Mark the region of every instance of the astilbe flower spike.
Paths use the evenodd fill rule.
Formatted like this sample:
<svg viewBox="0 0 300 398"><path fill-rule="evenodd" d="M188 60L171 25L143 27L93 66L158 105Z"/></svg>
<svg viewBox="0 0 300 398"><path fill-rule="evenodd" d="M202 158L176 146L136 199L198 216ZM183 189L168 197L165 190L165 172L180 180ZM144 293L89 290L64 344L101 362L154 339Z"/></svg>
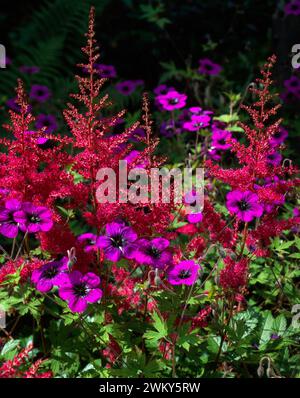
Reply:
<svg viewBox="0 0 300 398"><path fill-rule="evenodd" d="M11 123L3 126L12 134L13 138L1 138L0 142L6 150L0 153L0 188L8 190L10 196L24 201L33 202L51 207L53 211L56 198L70 195L71 189L71 183L73 178L66 170L66 166L70 161L69 156L63 149L64 145L68 143L67 137L54 136L50 134L45 134L44 129L33 132L31 127L35 120L34 116L31 114L22 81L18 79L17 94L17 102L19 111L9 110ZM40 147L37 139L46 137L56 143L51 148L45 149ZM41 170L41 163L43 167Z"/></svg>
<svg viewBox="0 0 300 398"><path fill-rule="evenodd" d="M297 222L296 218L288 220L278 220L278 206L283 203L288 192L299 185L299 178L287 179L297 173L297 169L292 165L271 164L269 158L273 151L274 142L273 138L280 130L281 119L273 119L281 105L269 105L277 96L270 93L270 87L272 83L271 76L271 70L276 60L276 56L271 56L261 71L262 77L256 80L256 86L249 88L258 99L250 106L241 105L246 110L252 119L253 128L245 123L240 123L247 140L246 144L239 142L233 138L228 138L227 142L231 145L230 151L236 155L240 167L225 169L209 160L206 163L209 175L222 181L230 186L232 190L228 197L228 208L232 213L236 213L237 217L246 222L250 221L255 217L259 217L258 227L250 231L247 237L247 242L256 242L257 247L261 247L263 241L269 243L269 238L280 234L283 230L291 228ZM237 200L237 196L250 198L250 203L241 203ZM247 209L243 208L238 206L247 206ZM236 200L233 202L234 196Z"/></svg>
<svg viewBox="0 0 300 398"><path fill-rule="evenodd" d="M91 8L89 20L89 29L86 35L87 39L87 45L81 49L87 58L87 63L78 65L81 69L85 69L88 73L84 77L76 76L79 89L79 94L71 94L82 106L84 111L69 102L67 108L64 112L64 116L72 134L72 144L77 153L74 157L73 162L72 169L79 173L85 180L88 185L89 197L91 201L93 209L93 218L89 217L89 213L85 214L88 223L91 223L99 229L108 222L113 220L118 213L118 208L117 204L103 204L98 202L96 196L96 191L99 184L97 180L97 173L100 168L111 167L118 174L119 160L122 160L129 151L129 149L119 150L120 146L125 143L132 132L139 126L137 122L122 134L116 135L108 135L119 119L125 114L123 110L116 115L109 118L104 118L101 113L109 106L108 95L105 95L100 99L100 90L107 79L99 77L99 74L95 66L99 56L95 38L94 23L94 8ZM77 189L82 189L79 185Z"/></svg>
<svg viewBox="0 0 300 398"><path fill-rule="evenodd" d="M0 378L49 378L53 377L52 371L39 372L41 366L45 361L45 359L38 359L28 367L29 355L33 348L33 344L29 344L26 348L22 349L19 353L15 355L13 359L5 362L0 366Z"/></svg>

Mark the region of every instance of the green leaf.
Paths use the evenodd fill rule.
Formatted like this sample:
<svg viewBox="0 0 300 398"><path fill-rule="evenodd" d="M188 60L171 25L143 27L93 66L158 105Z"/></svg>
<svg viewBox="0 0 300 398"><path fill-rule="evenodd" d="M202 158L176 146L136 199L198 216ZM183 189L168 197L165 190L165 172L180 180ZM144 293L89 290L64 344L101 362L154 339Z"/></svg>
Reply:
<svg viewBox="0 0 300 398"><path fill-rule="evenodd" d="M239 119L238 115L235 113L231 114L225 114L218 117L215 117L214 119L222 122L229 123L238 121Z"/></svg>
<svg viewBox="0 0 300 398"><path fill-rule="evenodd" d="M273 333L275 333L280 336L282 336L285 331L287 326L287 322L285 316L282 314L281 314L274 320L272 328L273 329Z"/></svg>
<svg viewBox="0 0 300 398"><path fill-rule="evenodd" d="M155 312L152 316L152 318L154 322L152 326L156 329L156 331L150 330L145 332L143 336L147 341L148 339L148 345L152 347L156 347L159 340L160 340L168 335L168 331L167 324L161 319L159 315Z"/></svg>
<svg viewBox="0 0 300 398"><path fill-rule="evenodd" d="M183 348L187 351L189 351L191 346L193 347L201 343L200 338L198 335L198 330L196 329L190 332L189 331L189 325L185 325L185 326L181 328L177 342L178 346Z"/></svg>
<svg viewBox="0 0 300 398"><path fill-rule="evenodd" d="M260 339L259 344L260 345L266 344L270 339L270 337L272 333L272 331L274 319L271 313L269 311L263 323L262 331Z"/></svg>
<svg viewBox="0 0 300 398"><path fill-rule="evenodd" d="M300 259L300 253L295 253L288 256L291 258Z"/></svg>
<svg viewBox="0 0 300 398"><path fill-rule="evenodd" d="M226 130L234 132L240 132L242 133L244 131L243 128L239 127L241 126L234 125L232 126L228 126L227 125Z"/></svg>
<svg viewBox="0 0 300 398"><path fill-rule="evenodd" d="M20 340L9 340L3 347L1 351L0 355L5 357L5 359L9 359L7 358L7 354L14 350L14 351L18 351L16 349L19 345L20 344Z"/></svg>

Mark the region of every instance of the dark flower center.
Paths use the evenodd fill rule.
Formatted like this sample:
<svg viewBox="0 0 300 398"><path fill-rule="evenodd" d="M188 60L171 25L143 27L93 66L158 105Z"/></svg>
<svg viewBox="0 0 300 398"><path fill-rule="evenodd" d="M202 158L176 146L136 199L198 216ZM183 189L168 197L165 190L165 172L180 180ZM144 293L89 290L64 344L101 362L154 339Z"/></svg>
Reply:
<svg viewBox="0 0 300 398"><path fill-rule="evenodd" d="M251 244L249 245L249 249L251 252L255 252L256 248L257 247L253 244Z"/></svg>
<svg viewBox="0 0 300 398"><path fill-rule="evenodd" d="M179 102L178 98L173 98L169 100L169 103L172 105L174 105L178 103Z"/></svg>
<svg viewBox="0 0 300 398"><path fill-rule="evenodd" d="M43 275L42 273L43 278L50 279L54 278L59 272L58 268L56 266L52 266L50 267L49 267L43 271Z"/></svg>
<svg viewBox="0 0 300 398"><path fill-rule="evenodd" d="M121 234L117 234L112 237L111 238L112 246L118 248L123 247L125 242L125 241L122 235Z"/></svg>
<svg viewBox="0 0 300 398"><path fill-rule="evenodd" d="M243 200L242 200L238 202L238 206L240 210L244 211L249 210L251 206L250 205L247 201Z"/></svg>
<svg viewBox="0 0 300 398"><path fill-rule="evenodd" d="M14 213L12 212L11 211L8 215L7 221L6 222L10 224L17 224L14 219L13 216Z"/></svg>
<svg viewBox="0 0 300 398"><path fill-rule="evenodd" d="M149 248L148 248L146 252L152 257L156 259L158 259L160 257L161 253L162 252L155 247L153 246Z"/></svg>
<svg viewBox="0 0 300 398"><path fill-rule="evenodd" d="M209 64L205 64L205 66L204 66L206 70L211 71L213 68L213 66Z"/></svg>
<svg viewBox="0 0 300 398"><path fill-rule="evenodd" d="M179 278L182 279L186 279L190 277L191 276L191 272L188 270L182 270L178 275Z"/></svg>
<svg viewBox="0 0 300 398"><path fill-rule="evenodd" d="M174 126L170 125L166 126L165 130L168 131L173 131L174 130Z"/></svg>
<svg viewBox="0 0 300 398"><path fill-rule="evenodd" d="M273 137L278 138L282 137L281 136L281 132L276 132L273 136Z"/></svg>
<svg viewBox="0 0 300 398"><path fill-rule="evenodd" d="M85 283L80 283L73 286L73 290L74 294L78 297L85 297L87 295L88 291L88 289Z"/></svg>
<svg viewBox="0 0 300 398"><path fill-rule="evenodd" d="M39 216L37 215L33 215L35 214L29 216L29 222L34 224L42 222L41 221L41 220Z"/></svg>
<svg viewBox="0 0 300 398"><path fill-rule="evenodd" d="M218 142L220 145L225 145L226 143L225 139L219 139Z"/></svg>

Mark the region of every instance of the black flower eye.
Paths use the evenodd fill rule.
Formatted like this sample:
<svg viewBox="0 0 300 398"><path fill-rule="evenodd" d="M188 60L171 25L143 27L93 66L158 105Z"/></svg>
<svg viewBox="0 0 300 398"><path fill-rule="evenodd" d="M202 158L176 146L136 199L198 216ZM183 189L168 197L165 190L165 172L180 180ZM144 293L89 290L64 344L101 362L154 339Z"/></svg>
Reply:
<svg viewBox="0 0 300 398"><path fill-rule="evenodd" d="M190 271L188 270L182 270L178 275L179 278L182 279L186 279L190 277L191 275Z"/></svg>
<svg viewBox="0 0 300 398"><path fill-rule="evenodd" d="M244 200L241 200L238 204L238 205L240 209L240 210L245 211L249 209L250 207L249 203Z"/></svg>
<svg viewBox="0 0 300 398"><path fill-rule="evenodd" d="M74 294L79 297L85 297L87 295L88 291L88 289L85 283L79 283L81 284L74 285L73 290L74 290Z"/></svg>

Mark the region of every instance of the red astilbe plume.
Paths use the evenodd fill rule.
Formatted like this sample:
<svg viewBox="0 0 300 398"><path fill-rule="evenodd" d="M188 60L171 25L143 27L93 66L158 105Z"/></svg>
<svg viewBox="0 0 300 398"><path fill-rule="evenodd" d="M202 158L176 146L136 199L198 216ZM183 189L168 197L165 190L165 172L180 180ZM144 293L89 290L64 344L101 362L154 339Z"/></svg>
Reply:
<svg viewBox="0 0 300 398"><path fill-rule="evenodd" d="M248 142L247 146L233 139L229 139L231 146L231 152L235 153L241 168L232 169L224 169L209 160L206 164L211 175L230 185L232 189L249 190L254 190L254 186L258 180L267 178L272 180L275 176L284 178L287 175L291 175L295 173L296 169L290 165L286 167L270 165L268 160L268 156L272 151L270 140L279 130L282 119L270 121L271 117L275 116L280 106L280 104L268 106L278 95L270 93L270 87L273 83L271 79L271 70L276 60L276 56L271 56L261 71L262 77L255 80L257 85L248 89L259 98L250 106L242 105L242 108L246 110L252 119L253 127L241 122L240 124L243 129ZM273 184L272 190L276 193L277 189L282 192L282 183L278 182ZM290 187L295 184L289 184Z"/></svg>
<svg viewBox="0 0 300 398"><path fill-rule="evenodd" d="M233 139L229 139L231 146L231 152L235 154L240 167L225 169L210 160L206 162L209 175L222 181L230 186L232 190L251 191L257 194L260 202L264 207L265 213L258 221L255 229L249 232L247 242L261 253L261 248L269 242L270 237L280 234L283 230L291 228L298 220L294 219L286 221L278 220L278 207L284 202L286 194L299 184L299 178L292 178L298 170L290 162L277 165L271 164L268 155L272 154L271 138L279 131L281 119L273 120L280 106L273 103L277 94L271 94L270 89L272 84L271 75L271 70L276 60L276 56L271 56L261 71L262 78L256 79L256 86L249 88L258 99L250 106L242 105L252 119L253 126L251 127L245 123L240 123L247 140L246 145Z"/></svg>
<svg viewBox="0 0 300 398"><path fill-rule="evenodd" d="M20 282L22 283L28 280L34 270L39 268L47 262L34 257L30 259L22 258L24 257L20 257L15 260L8 260L0 269L0 285L5 282L8 275L13 275L16 271L20 270Z"/></svg>
<svg viewBox="0 0 300 398"><path fill-rule="evenodd" d="M46 360L39 359L33 363L28 367L29 355L33 349L33 345L29 344L26 348L22 349L18 354L16 354L14 358L3 363L0 367L0 378L49 378L53 377L52 371L39 372L41 366Z"/></svg>
<svg viewBox="0 0 300 398"><path fill-rule="evenodd" d="M214 208L206 197L204 201L203 218L203 223L204 227L208 230L212 243L219 242L225 247L231 247L232 243L233 233L231 229L227 226L225 221L223 220L221 216Z"/></svg>
<svg viewBox="0 0 300 398"><path fill-rule="evenodd" d="M141 202L135 205L129 204L122 207L122 211L138 233L151 235L166 232L171 220L171 214L174 209L173 183L170 184L170 203L164 203L161 196L162 190L162 182L160 179L157 186L153 187L157 192L159 197L156 203L152 203L150 199L151 191L151 184L155 182L151 179L151 171L155 168L159 169L163 164L167 158L155 155L156 148L158 147L160 141L157 137L153 137L152 126L152 121L150 115L149 102L147 93L144 93L143 98L143 109L142 124L139 126L145 130L145 137L139 137L138 139L144 146L144 148L137 157L128 167L128 172L140 164L143 164L143 169L147 172L149 184L148 185L149 200L146 204Z"/></svg>
<svg viewBox="0 0 300 398"><path fill-rule="evenodd" d="M103 118L100 114L110 105L107 94L100 98L100 90L107 79L101 78L95 68L95 64L99 56L95 38L94 22L95 18L94 13L94 8L91 8L89 19L89 26L87 36L87 45L81 49L87 58L87 63L77 65L82 69L86 71L88 75L84 77L75 76L79 87L79 93L70 95L80 103L80 107L77 107L70 103L67 104L67 108L64 112L64 116L73 136L72 143L76 153L73 160L72 169L84 177L85 181L88 186L90 202L92 206L92 212L84 214L88 223L100 229L105 224L115 218L119 212L117 204L99 204L96 197L96 190L99 183L97 180L97 173L99 169L108 167L113 169L118 176L119 160L123 159L129 149L120 150L121 145L125 143L130 134L137 128L138 123L134 124L122 134L118 135L108 135L116 124L118 119L123 116L124 111L120 112L116 115L110 118Z"/></svg>
<svg viewBox="0 0 300 398"><path fill-rule="evenodd" d="M77 100L81 106L77 107L68 102L67 108L64 112L64 116L73 136L73 146L76 153L73 160L72 169L84 177L89 193L89 200L85 207L83 214L87 223L98 231L106 224L118 218L124 219L138 229L142 228L144 233L160 232L166 229L169 224L170 204L164 204L146 205L142 203L135 204L129 203L120 203L118 194L115 203L99 203L96 196L97 189L102 181L97 181L97 174L100 169L111 168L115 173L118 193L119 169L119 161L124 159L133 147L127 143L128 139L139 125L138 121L121 134L116 135L110 134L118 119L124 115L124 110L112 117L103 117L103 113L110 104L107 94L101 97L100 90L107 79L99 77L99 74L95 68L95 64L99 57L98 49L96 45L94 25L94 7L90 12L86 46L81 49L87 58L87 63L77 65L88 74L84 77L76 76L79 88L79 93L70 95ZM153 154L158 144L158 140L152 137L148 100L144 97L144 109L143 126L146 132L146 138L141 140L145 147L137 158L128 166L128 172L136 166L142 164L149 174L150 167L157 167L163 162Z"/></svg>
<svg viewBox="0 0 300 398"><path fill-rule="evenodd" d="M11 124L3 126L12 133L12 138L4 138L0 139L0 143L4 146L5 152L0 152L0 188L7 189L10 197L16 197L24 201L34 202L52 207L55 200L58 197L66 196L70 192L68 188L71 184L73 177L65 171L65 167L69 161L69 156L62 149L66 139L63 139L49 134L45 135L43 129L34 133L28 133L35 120L34 116L31 114L22 81L18 79L17 94L17 101L20 111L18 112L10 111ZM52 147L54 148L44 149L37 144L37 138L44 136L58 143Z"/></svg>
<svg viewBox="0 0 300 398"><path fill-rule="evenodd" d="M195 317L191 318L192 323L191 324L191 328L192 330L196 328L203 328L208 326L208 318L211 314L212 312L212 308L211 306L207 306L201 310Z"/></svg>
<svg viewBox="0 0 300 398"><path fill-rule="evenodd" d="M225 291L230 290L238 291L245 286L247 282L248 270L248 265L249 261L246 257L238 261L236 261L229 257L224 258L225 268L221 270L220 275L220 284Z"/></svg>
<svg viewBox="0 0 300 398"><path fill-rule="evenodd" d="M263 256L268 253L266 248L271 242L271 238L278 236L285 230L290 230L294 226L300 224L300 217L295 217L288 219L283 219L277 220L274 216L274 212L265 216L262 221L260 225L254 230L250 232L248 239L248 247L258 256Z"/></svg>

